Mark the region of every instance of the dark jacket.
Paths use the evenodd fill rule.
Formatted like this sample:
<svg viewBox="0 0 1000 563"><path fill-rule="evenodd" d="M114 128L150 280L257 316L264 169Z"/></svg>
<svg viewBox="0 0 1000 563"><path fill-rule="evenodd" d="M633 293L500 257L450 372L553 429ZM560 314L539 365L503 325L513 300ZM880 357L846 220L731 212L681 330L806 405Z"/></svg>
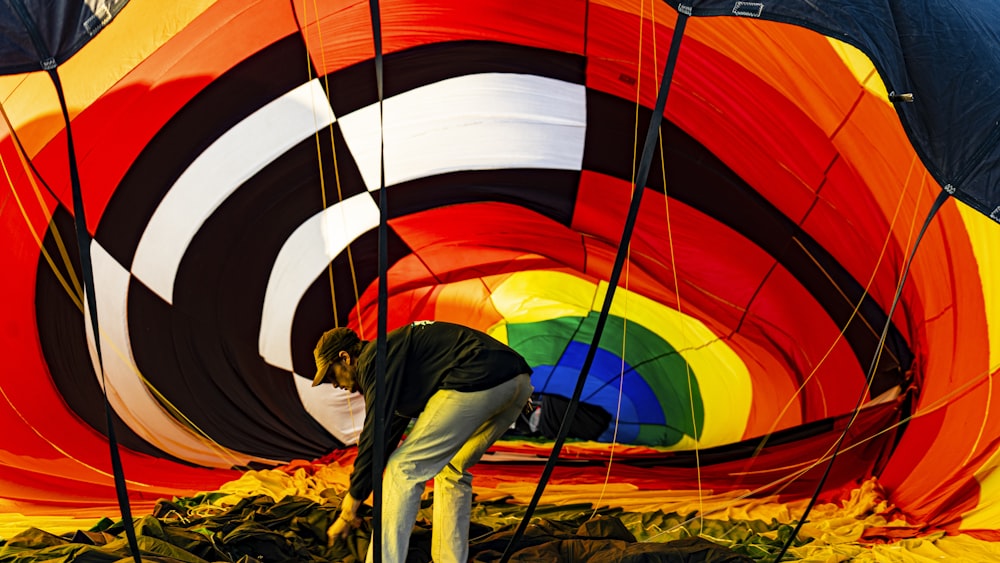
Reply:
<svg viewBox="0 0 1000 563"><path fill-rule="evenodd" d="M389 332L386 340L387 344L384 400L386 417L385 429L386 459L398 444L410 420L421 413L432 395L440 388L469 392L489 389L522 374L530 374L531 370L523 357L510 348L483 332L463 326L445 322L419 321ZM358 359L357 376L358 385L365 398L366 418L358 443L358 452L350 482L350 493L355 499L365 500L372 491L372 462L374 439L376 364L376 342L368 342L363 348Z"/></svg>

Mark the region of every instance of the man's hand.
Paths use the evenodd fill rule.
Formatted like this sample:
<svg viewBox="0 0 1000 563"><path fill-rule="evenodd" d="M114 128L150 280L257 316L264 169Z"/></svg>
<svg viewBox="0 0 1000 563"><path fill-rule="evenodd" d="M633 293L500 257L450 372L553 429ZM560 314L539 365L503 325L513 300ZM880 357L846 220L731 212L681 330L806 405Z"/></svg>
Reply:
<svg viewBox="0 0 1000 563"><path fill-rule="evenodd" d="M331 547L335 545L341 540L345 539L349 536L353 529L360 526L360 519L356 518L348 520L341 515L327 530L328 541L327 545Z"/></svg>
<svg viewBox="0 0 1000 563"><path fill-rule="evenodd" d="M360 503L348 493L346 493L341 505L341 512L336 521L327 529L328 542L328 546L333 546L342 539L346 539L353 529L359 527L361 523L361 519L357 515L357 510Z"/></svg>

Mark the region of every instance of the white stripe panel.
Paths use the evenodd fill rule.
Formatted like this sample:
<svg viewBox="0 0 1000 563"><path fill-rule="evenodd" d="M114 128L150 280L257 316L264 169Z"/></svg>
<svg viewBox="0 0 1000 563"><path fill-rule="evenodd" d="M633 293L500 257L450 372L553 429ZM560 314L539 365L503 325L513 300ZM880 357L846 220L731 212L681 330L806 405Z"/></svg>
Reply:
<svg viewBox="0 0 1000 563"><path fill-rule="evenodd" d="M131 350L127 316L127 302L130 273L112 258L98 243L92 241L91 248L95 283L98 299L98 316L102 338L101 347L105 378L108 385L108 400L113 409L135 433L151 444L176 457L201 466L226 468L236 465L244 465L251 461L270 461L229 450L217 445L209 445L204 438L200 438L165 411L142 381ZM87 320L86 330L92 361L100 384L100 371L91 323Z"/></svg>
<svg viewBox="0 0 1000 563"><path fill-rule="evenodd" d="M332 260L346 249L347 245L379 224L379 209L369 193L361 193L335 205L312 217L297 229L284 244L277 257L265 293L258 352L267 363L293 372L291 338L295 311L312 282L322 275ZM312 373L300 377L293 377L301 403L306 411L327 430L345 444L356 443L365 418L363 397L359 394L352 394L329 385L311 386Z"/></svg>
<svg viewBox="0 0 1000 563"><path fill-rule="evenodd" d="M179 264L189 244L204 222L240 185L288 150L335 120L332 109L318 80L314 80L291 91L252 114L227 132L203 152L183 173L158 206L146 228L138 245L132 269L134 275L167 302L172 303L174 282Z"/></svg>
<svg viewBox="0 0 1000 563"><path fill-rule="evenodd" d="M394 96L384 101L384 145L387 186L415 179L454 171L517 168L580 170L582 166L586 120L586 91L584 86L538 76L503 73L487 73L452 78ZM379 136L378 105L374 104L341 117L339 125L360 169L368 190L379 189Z"/></svg>
<svg viewBox="0 0 1000 563"><path fill-rule="evenodd" d="M306 411L329 432L346 445L351 445L357 443L365 418L365 404L363 396L359 393L351 393L328 384L315 387L311 387L311 380L304 377L293 377L300 399Z"/></svg>
<svg viewBox="0 0 1000 563"><path fill-rule="evenodd" d="M291 342L291 335L295 311L308 288L326 269L331 261L347 248L348 244L364 233L377 227L379 223L379 208L369 193L361 193L345 200L312 217L295 230L280 250L271 272L265 294L259 340L259 353L269 364L293 372Z"/></svg>

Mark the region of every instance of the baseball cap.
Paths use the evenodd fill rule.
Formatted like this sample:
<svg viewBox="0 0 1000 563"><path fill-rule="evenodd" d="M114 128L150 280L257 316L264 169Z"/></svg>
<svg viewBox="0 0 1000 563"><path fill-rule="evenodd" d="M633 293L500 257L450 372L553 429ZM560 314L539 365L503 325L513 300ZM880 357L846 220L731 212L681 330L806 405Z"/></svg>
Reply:
<svg viewBox="0 0 1000 563"><path fill-rule="evenodd" d="M311 386L318 386L325 380L329 370L341 351L349 349L360 341L359 337L352 329L345 327L337 327L324 332L317 343L314 354L317 370Z"/></svg>

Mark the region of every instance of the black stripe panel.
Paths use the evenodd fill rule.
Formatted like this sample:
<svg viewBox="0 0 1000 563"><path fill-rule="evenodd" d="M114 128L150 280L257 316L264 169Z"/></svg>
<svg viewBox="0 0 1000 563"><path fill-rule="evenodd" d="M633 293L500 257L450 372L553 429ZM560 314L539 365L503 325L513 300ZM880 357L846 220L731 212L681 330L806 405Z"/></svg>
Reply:
<svg viewBox="0 0 1000 563"><path fill-rule="evenodd" d="M426 210L454 204L487 201L510 203L529 209L550 218L568 227L571 223L581 173L576 171L529 169L507 169L505 170L464 171L417 179L392 186L388 193L390 217L400 217Z"/></svg>
<svg viewBox="0 0 1000 563"><path fill-rule="evenodd" d="M310 74L305 50L300 37L292 36L272 45L247 59L211 83L175 114L151 140L127 172L107 205L94 237L121 264L130 269L141 235L161 200L177 179L196 157L228 130L254 112L283 94L308 81Z"/></svg>

